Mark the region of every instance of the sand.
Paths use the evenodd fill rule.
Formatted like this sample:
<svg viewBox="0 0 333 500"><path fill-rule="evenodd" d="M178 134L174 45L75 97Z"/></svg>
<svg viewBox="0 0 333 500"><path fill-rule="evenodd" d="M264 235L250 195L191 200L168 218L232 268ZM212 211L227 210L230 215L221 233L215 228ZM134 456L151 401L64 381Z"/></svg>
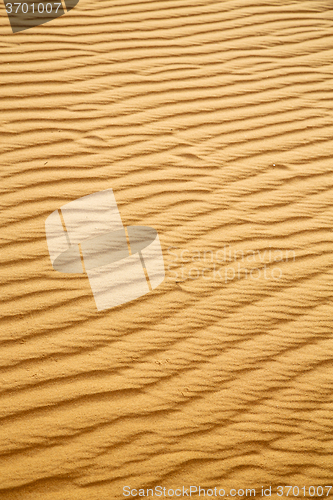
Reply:
<svg viewBox="0 0 333 500"><path fill-rule="evenodd" d="M181 0L82 0L71 12L47 24L17 34L11 32L4 5L0 3L1 117L1 226L0 279L1 285L0 358L0 500L109 500L125 498L123 487L140 488L198 486L205 488L256 488L259 498L262 486L272 487L272 498L278 498L278 485L306 486L305 497L310 498L308 486L332 485L333 334L333 207L333 111L333 13L331 1ZM53 271L48 253L44 225L49 214L72 199L112 187L124 225L148 225L159 231L167 275L162 285L141 299L98 313L86 276Z"/></svg>

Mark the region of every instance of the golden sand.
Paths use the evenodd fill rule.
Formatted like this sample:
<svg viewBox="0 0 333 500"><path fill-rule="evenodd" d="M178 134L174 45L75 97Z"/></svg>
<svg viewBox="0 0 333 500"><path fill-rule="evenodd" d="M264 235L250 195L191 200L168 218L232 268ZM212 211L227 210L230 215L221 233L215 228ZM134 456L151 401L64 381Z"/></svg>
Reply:
<svg viewBox="0 0 333 500"><path fill-rule="evenodd" d="M124 498L123 488L190 487L257 488L272 486L272 498L277 499L277 485L332 485L333 334L333 197L333 13L331 1L173 0L82 0L71 12L47 24L17 34L11 32L4 5L0 3L1 117L0 280L2 293L0 331L0 500L111 500ZM53 271L43 228L47 216L62 205L81 196L110 187L114 192L124 225L146 225L157 229L165 257L166 279L158 288L141 299L98 313L87 278Z"/></svg>

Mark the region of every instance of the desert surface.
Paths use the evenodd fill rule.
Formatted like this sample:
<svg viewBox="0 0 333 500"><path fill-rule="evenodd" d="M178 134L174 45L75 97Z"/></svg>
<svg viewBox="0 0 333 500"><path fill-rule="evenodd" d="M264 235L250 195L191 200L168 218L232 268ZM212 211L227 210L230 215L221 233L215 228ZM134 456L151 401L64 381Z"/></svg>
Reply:
<svg viewBox="0 0 333 500"><path fill-rule="evenodd" d="M247 498L246 489L256 489L256 498L263 497L262 488L271 488L271 499L287 498L286 484L300 489L291 491L298 498L327 498L333 495L333 417L333 158L333 3L328 0L190 0L81 0L73 10L51 22L12 34L4 3L0 3L0 139L1 143L0 246L0 500L116 500L166 488L163 498L176 498L176 488L206 488L206 497L193 489L191 499L208 498L207 489L224 489L226 497ZM64 274L53 270L44 231L47 216L73 199L112 188L124 226L147 225L158 231L164 258L165 278L161 285L139 299L98 312L86 274Z"/></svg>

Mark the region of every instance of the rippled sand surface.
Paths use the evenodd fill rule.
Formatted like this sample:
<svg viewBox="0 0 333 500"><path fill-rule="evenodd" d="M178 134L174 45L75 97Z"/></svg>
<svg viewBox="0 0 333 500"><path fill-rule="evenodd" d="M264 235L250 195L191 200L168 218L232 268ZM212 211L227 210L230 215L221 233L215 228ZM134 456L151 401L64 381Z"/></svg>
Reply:
<svg viewBox="0 0 333 500"><path fill-rule="evenodd" d="M1 2L0 49L1 140L0 253L1 310L0 333L0 500L110 500L123 498L123 487L182 487L258 488L271 486L275 499L277 485L332 485L333 334L333 156L333 13L331 1L118 0L81 0L77 7L63 17L24 32L12 34ZM49 258L44 229L45 217L62 205L81 196L112 187L124 225L149 225L158 231L165 259L166 279L158 288L141 299L98 313L86 275L55 273Z"/></svg>

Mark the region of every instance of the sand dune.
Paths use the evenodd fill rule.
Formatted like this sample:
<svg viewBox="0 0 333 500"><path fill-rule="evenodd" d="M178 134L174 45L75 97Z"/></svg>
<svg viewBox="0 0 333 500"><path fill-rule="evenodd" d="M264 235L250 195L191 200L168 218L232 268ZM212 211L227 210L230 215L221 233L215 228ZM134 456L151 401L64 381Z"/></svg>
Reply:
<svg viewBox="0 0 333 500"><path fill-rule="evenodd" d="M0 329L0 500L108 500L124 498L122 488L186 487L257 488L272 486L272 498L277 498L277 485L332 485L333 334L333 204L333 91L333 10L329 0L307 1L192 0L82 1L70 13L47 24L12 35L3 4L1 10L1 232L0 275L2 295ZM146 225L157 229L165 258L166 280L155 290L141 299L98 313L86 275L56 273L51 266L43 224L50 213L71 200L110 187L114 192L124 225Z"/></svg>

